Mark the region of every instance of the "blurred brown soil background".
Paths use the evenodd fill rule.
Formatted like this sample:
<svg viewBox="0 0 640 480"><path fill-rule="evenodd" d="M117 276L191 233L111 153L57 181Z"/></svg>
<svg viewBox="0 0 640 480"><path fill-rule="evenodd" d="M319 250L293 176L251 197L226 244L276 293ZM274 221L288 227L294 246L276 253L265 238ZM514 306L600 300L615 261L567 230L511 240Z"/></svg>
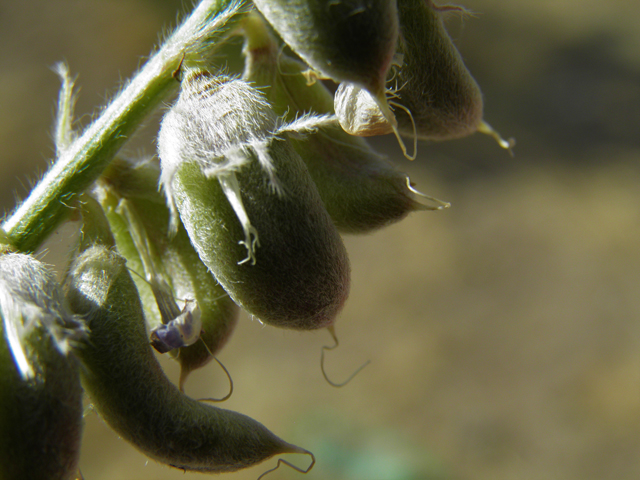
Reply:
<svg viewBox="0 0 640 480"><path fill-rule="evenodd" d="M284 468L267 478L363 480L463 479L468 480L628 480L640 478L640 29L640 3L634 0L603 2L466 0L463 4L478 14L475 18L450 17L450 31L484 93L486 119L505 136L518 138L514 160L482 134L443 144L420 144L419 158L411 163L403 158L392 138L375 139L375 146L396 160L421 190L452 203L449 211L420 213L373 235L345 238L353 266L352 294L336 325L342 346L326 356L328 374L338 382L369 358L373 362L345 388L335 389L325 383L319 368L320 347L331 343L327 332L300 333L276 330L245 317L220 357L234 377L235 393L223 406L250 415L286 439L315 452L319 463L305 478ZM92 114L143 61L163 29L173 24L181 2L144 0L22 1L0 1L0 207L7 213L54 154L50 133L59 83L50 66L66 59L81 88L77 108L78 126L87 125ZM81 469L87 480L151 480L203 478L148 461L115 435L94 413L87 413ZM228 382L213 364L190 377L185 390L194 397L225 395ZM146 130L126 148L130 155L152 155L156 123L150 121ZM250 470L225 476L230 479L253 479L276 463L274 459ZM65 230L52 238L52 252L70 248ZM177 379L177 363L166 360L167 372ZM307 465L306 457L292 458L299 465Z"/></svg>

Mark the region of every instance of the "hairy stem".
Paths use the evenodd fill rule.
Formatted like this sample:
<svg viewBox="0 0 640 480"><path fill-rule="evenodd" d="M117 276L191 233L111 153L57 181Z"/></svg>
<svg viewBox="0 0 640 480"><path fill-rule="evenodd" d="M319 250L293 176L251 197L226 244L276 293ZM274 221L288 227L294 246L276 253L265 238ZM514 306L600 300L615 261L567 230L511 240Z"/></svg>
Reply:
<svg viewBox="0 0 640 480"><path fill-rule="evenodd" d="M111 103L85 131L59 155L55 162L23 203L3 222L2 227L12 245L19 250L27 252L36 250L41 244L69 214L75 198L96 180L117 152L151 112L180 85L172 76L184 59L196 62L210 54L216 42L243 8L243 2L236 0L203 0L187 19L165 42Z"/></svg>

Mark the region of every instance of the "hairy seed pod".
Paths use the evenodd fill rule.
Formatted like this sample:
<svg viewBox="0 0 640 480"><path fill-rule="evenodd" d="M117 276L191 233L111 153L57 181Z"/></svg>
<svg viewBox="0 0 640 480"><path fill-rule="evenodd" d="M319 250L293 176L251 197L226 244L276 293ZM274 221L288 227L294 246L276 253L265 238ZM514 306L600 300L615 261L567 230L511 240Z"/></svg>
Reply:
<svg viewBox="0 0 640 480"><path fill-rule="evenodd" d="M166 378L148 343L142 309L135 285L126 267L124 258L102 246L96 245L87 249L76 257L70 267L66 283L68 301L74 312L86 316L91 333L90 337L77 351L84 364L83 382L101 416L117 433L151 458L180 469L202 472L229 472L248 467L280 453L308 453L307 451L283 441L253 419L239 413L210 406L186 397Z"/></svg>
<svg viewBox="0 0 640 480"><path fill-rule="evenodd" d="M329 127L304 140L292 140L294 147L304 159L336 226L341 232L354 234L369 233L401 220L413 211L424 210L437 210L442 206L426 206L416 200L416 196L407 176L398 170L385 158L376 152L362 139L348 135L338 127Z"/></svg>
<svg viewBox="0 0 640 480"><path fill-rule="evenodd" d="M140 273L145 273L140 257L140 250L133 244L127 222L118 206L124 201L148 239L151 261L155 261L155 270L160 271L170 284L170 300L175 303L173 297L195 300L200 311L200 320L202 327L198 341L191 345L169 351L181 366L180 383L182 388L189 373L208 364L227 342L236 326L240 310L201 260L194 249L184 228L180 225L174 236L169 236L169 213L164 200L157 188L160 171L157 163L148 162L136 164L117 158L102 176L103 187L101 196L110 219L118 247L130 266L136 265ZM138 290L146 292L146 299L151 305L144 304L147 316L152 315L161 316L157 308L157 296L148 282L137 281Z"/></svg>
<svg viewBox="0 0 640 480"><path fill-rule="evenodd" d="M174 204L198 254L236 303L265 323L286 328L301 329L323 328L332 323L348 296L350 273L347 255L341 239L304 164L286 137L273 136L279 121L262 93L245 82L201 74L185 78L178 102L164 118L158 140L162 171L162 182L170 204Z"/></svg>
<svg viewBox="0 0 640 480"><path fill-rule="evenodd" d="M409 155L398 131L395 116L389 105L385 83L396 49L398 37L398 14L395 0L342 0L338 1L316 0L258 0L254 2L260 11L283 39L300 57L323 76L338 82L351 82L369 92L393 131L405 156L410 159L415 158L415 152Z"/></svg>
<svg viewBox="0 0 640 480"><path fill-rule="evenodd" d="M168 204L172 211L172 227L176 229L177 221L173 188L173 180L177 171L184 163L193 162L209 177L231 175L249 162L251 152L256 154L269 178L270 186L276 193L280 190L273 165L266 148L278 126L278 119L261 92L242 81L200 70L187 70L184 75L178 100L163 118L158 138L158 151L161 162L161 184L165 192ZM254 253L255 233L244 219L244 243L249 255L244 261L255 261ZM243 216L239 210L238 217Z"/></svg>
<svg viewBox="0 0 640 480"><path fill-rule="evenodd" d="M0 475L3 480L70 480L75 478L79 458L82 427L82 394L77 361L73 354L65 352L69 347L68 342L75 342L83 332L83 328L70 314L63 303L63 296L54 274L41 263L28 255L18 254L5 254L0 257Z"/></svg>
<svg viewBox="0 0 640 480"><path fill-rule="evenodd" d="M254 0L255 5L282 38L301 58L322 75L337 82L348 81L359 85L375 94L384 92L386 76L395 52L398 34L398 18L395 0L344 0L338 1L316 0Z"/></svg>
<svg viewBox="0 0 640 480"><path fill-rule="evenodd" d="M510 151L515 144L515 139L504 140L483 118L483 103L481 91L464 64L460 55L446 31L442 18L444 11L465 11L464 7L450 6L437 6L430 0L399 0L400 36L391 80L395 85L390 90L388 103L394 111L392 120L377 98L357 84L344 82L339 85L334 98L337 119L345 131L356 136L370 136L391 133L413 138L415 147L417 140L449 140L466 136L477 131L493 137L501 147Z"/></svg>
<svg viewBox="0 0 640 480"><path fill-rule="evenodd" d="M371 149L365 140L345 133L337 126L325 126L299 139L292 138L291 143L305 163L317 187L326 208L339 231L347 233L365 233L402 219L411 211L425 208L415 200L415 194L407 187L407 176L394 168L392 164ZM245 66L243 78L262 89L277 113L290 120L299 112L312 111L322 114L333 114L333 95L320 81L310 85L305 80L305 66L279 50L277 43L258 14L253 14L243 18Z"/></svg>
<svg viewBox="0 0 640 480"><path fill-rule="evenodd" d="M399 129L403 135L414 136L413 121L418 138L426 140L446 140L462 137L477 131L483 117L483 103L480 89L464 64L460 54L446 31L442 18L443 12L430 0L398 0L401 33L397 51L402 55L402 64L398 70L396 82L398 86L396 102L410 111L413 119L403 110L397 109L396 114Z"/></svg>
<svg viewBox="0 0 640 480"><path fill-rule="evenodd" d="M217 179L208 179L195 164L185 164L179 171L174 182L175 198L186 228L201 258L211 269L235 301L264 323L281 327L297 329L315 329L325 327L332 323L347 297L349 285L349 265L344 247L301 160L289 144L283 142L274 142L270 151L275 159L280 181L286 186L287 195L281 198L271 193L256 158L252 165L237 174L247 212L260 236L259 260L254 264L238 264L238 258L242 258L244 249L237 240L242 234L242 229Z"/></svg>

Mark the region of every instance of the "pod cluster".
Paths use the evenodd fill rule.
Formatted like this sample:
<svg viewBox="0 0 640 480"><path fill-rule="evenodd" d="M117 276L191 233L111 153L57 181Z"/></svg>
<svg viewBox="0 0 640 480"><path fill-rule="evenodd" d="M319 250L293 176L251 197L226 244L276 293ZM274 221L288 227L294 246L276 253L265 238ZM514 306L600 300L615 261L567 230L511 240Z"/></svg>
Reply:
<svg viewBox="0 0 640 480"><path fill-rule="evenodd" d="M32 256L13 253L0 229L0 478L75 478L81 428L82 384L99 414L123 438L154 460L186 471L225 472L249 467L278 454L297 453L313 454L283 440L252 418L193 400L183 392L189 373L208 364L230 340L241 309L263 324L297 330L332 329L350 291L350 264L341 234L368 233L403 219L412 211L441 209L449 205L419 193L406 175L371 147L363 137L391 133L417 139L446 140L489 128L482 120L482 95L443 26L442 12L453 7L438 7L429 0L253 0L257 10L242 13L234 34L243 36L243 71L230 74L187 51L174 75L180 93L164 113L157 139L158 159L134 160L117 157L75 205L82 231L61 287L50 270ZM178 387L168 380L154 356L167 353L180 363L181 373ZM335 93L321 79L335 82Z"/></svg>

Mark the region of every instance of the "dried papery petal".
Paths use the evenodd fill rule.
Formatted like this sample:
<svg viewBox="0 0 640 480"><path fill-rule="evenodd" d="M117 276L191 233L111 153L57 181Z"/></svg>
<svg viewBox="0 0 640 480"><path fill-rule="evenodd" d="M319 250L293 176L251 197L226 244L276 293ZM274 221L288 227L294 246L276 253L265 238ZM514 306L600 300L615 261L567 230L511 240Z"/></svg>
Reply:
<svg viewBox="0 0 640 480"><path fill-rule="evenodd" d="M84 333L84 328L65 307L61 291L53 273L31 256L20 254L5 254L0 257L0 476L3 480L36 479L70 480L76 474L79 457L82 428L82 392L76 358L68 352L69 345L76 343Z"/></svg>
<svg viewBox="0 0 640 480"><path fill-rule="evenodd" d="M341 83L335 93L335 107L336 115L342 128L350 135L359 136L373 136L382 135L393 133L393 129L391 125L383 115L375 101L367 91L351 83Z"/></svg>
<svg viewBox="0 0 640 480"><path fill-rule="evenodd" d="M121 436L150 457L173 467L197 472L228 472L248 467L280 453L302 453L312 455L307 451L283 441L250 417L231 411L212 407L185 396L166 378L148 343L142 309L135 286L125 265L125 259L99 244L80 252L71 265L66 283L69 303L74 311L86 317L91 331L89 339L77 352L84 364L83 382L101 416Z"/></svg>
<svg viewBox="0 0 640 480"><path fill-rule="evenodd" d="M159 353L166 353L175 349L191 346L199 340L202 329L202 323L201 312L198 303L194 300L186 300L184 309L171 317L168 322L152 330L151 335L151 344Z"/></svg>
<svg viewBox="0 0 640 480"><path fill-rule="evenodd" d="M415 195L407 186L406 175L398 171L367 144L365 140L346 134L336 125L319 128L299 139L293 138L290 142L304 161L317 187L326 208L338 229L342 232L357 233L368 232L403 218L410 212L424 207L415 200ZM305 76L306 66L279 49L275 39L269 32L258 14L253 14L242 20L245 39L244 51L246 58L243 78L259 87L264 92L277 114L285 115L288 121L301 111L312 111L324 114L333 112L333 96L321 82L308 85Z"/></svg>

